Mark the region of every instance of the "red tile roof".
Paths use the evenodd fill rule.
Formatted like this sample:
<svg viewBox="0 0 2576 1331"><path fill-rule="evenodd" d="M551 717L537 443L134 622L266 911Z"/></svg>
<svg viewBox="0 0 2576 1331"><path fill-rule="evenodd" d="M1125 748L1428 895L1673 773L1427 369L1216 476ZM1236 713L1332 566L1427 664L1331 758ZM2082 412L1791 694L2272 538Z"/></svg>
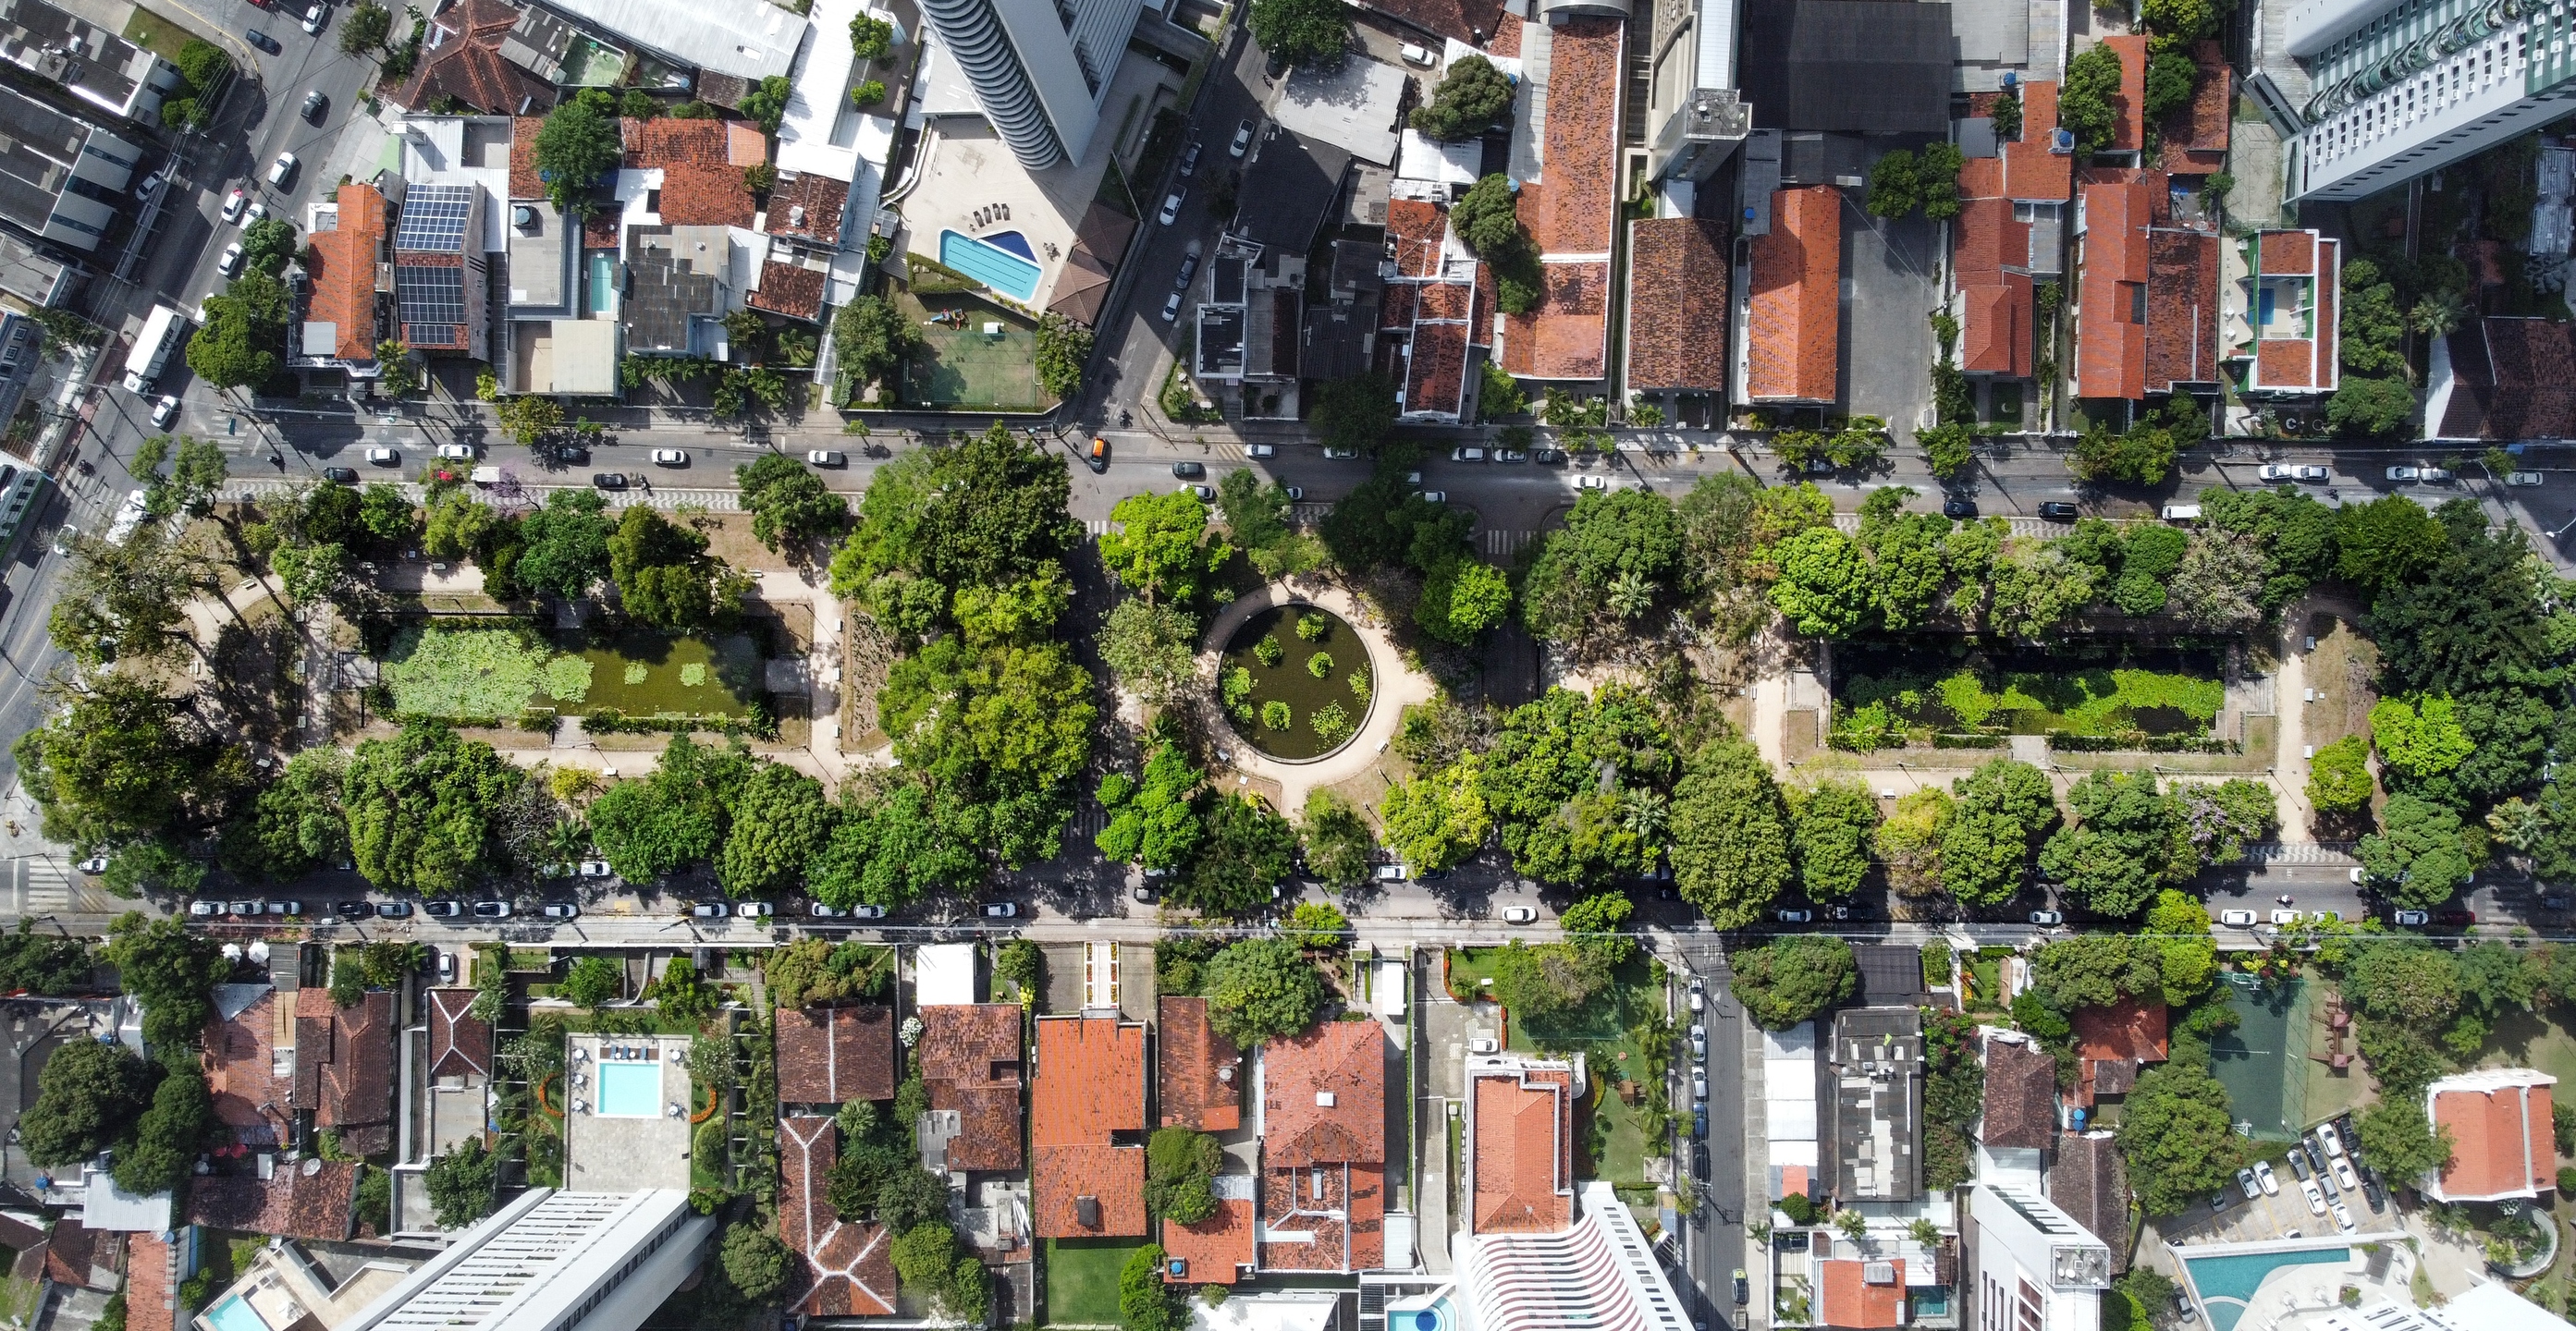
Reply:
<svg viewBox="0 0 2576 1331"><path fill-rule="evenodd" d="M1471 1146L1472 1213L1467 1217L1469 1233L1553 1234L1569 1229L1573 1222L1572 1087L1569 1069L1529 1069L1497 1074L1479 1072L1472 1077L1474 1140Z"/></svg>
<svg viewBox="0 0 2576 1331"><path fill-rule="evenodd" d="M794 1116L781 1119L779 1138L782 1190L779 1206L780 1239L801 1258L808 1287L792 1310L807 1317L884 1316L895 1314L897 1280L892 1266L890 1237L882 1225L844 1223L825 1200L830 1175L837 1160L837 1130L832 1117Z"/></svg>
<svg viewBox="0 0 2576 1331"><path fill-rule="evenodd" d="M1143 1193L1145 1154L1139 1137L1145 1127L1145 1028L1112 1018L1048 1016L1037 1020L1037 1054L1031 1113L1032 1208L1035 1232L1045 1238L1139 1236L1148 1232Z"/></svg>
<svg viewBox="0 0 2576 1331"><path fill-rule="evenodd" d="M429 1026L431 1077L480 1075L489 1077L492 1057L492 1029L489 1023L471 1016L470 1010L477 993L474 989L454 988L429 990L431 1009Z"/></svg>
<svg viewBox="0 0 2576 1331"><path fill-rule="evenodd" d="M1869 1283L1865 1278L1868 1262L1852 1259L1822 1260L1820 1325L1852 1331L1877 1331L1902 1325L1905 1304L1904 1261L1899 1258L1884 1264L1894 1269L1893 1282Z"/></svg>
<svg viewBox="0 0 2576 1331"><path fill-rule="evenodd" d="M513 118L509 186L511 198L519 200L532 200L546 197L546 189L535 164L535 140L544 123L543 116L520 116Z"/></svg>
<svg viewBox="0 0 2576 1331"><path fill-rule="evenodd" d="M894 1021L891 1008L880 1003L834 1007L781 1010L777 1016L775 1038L779 1101L789 1104L838 1104L853 1100L885 1100L896 1092Z"/></svg>
<svg viewBox="0 0 2576 1331"><path fill-rule="evenodd" d="M1953 266L1963 301L1961 368L1968 372L2027 378L2033 371L2032 284L2025 271L2029 258L2031 223L2013 220L2013 203L1997 196L1968 199L1953 229Z"/></svg>
<svg viewBox="0 0 2576 1331"><path fill-rule="evenodd" d="M1412 341L1404 397L1407 412L1436 412L1454 415L1463 407L1467 335L1464 322L1418 323ZM1458 292L1463 300L1467 288L1461 285L1444 289Z"/></svg>
<svg viewBox="0 0 2576 1331"><path fill-rule="evenodd" d="M2056 1133L2057 1080L2055 1058L2032 1041L1989 1038L1984 1047L1985 1087L1979 1139L1991 1148L2045 1149Z"/></svg>
<svg viewBox="0 0 2576 1331"><path fill-rule="evenodd" d="M1841 193L1831 186L1777 190L1773 196L1771 230L1750 240L1750 309L1748 325L1748 397L1757 400L1832 402L1838 397Z"/></svg>
<svg viewBox="0 0 2576 1331"><path fill-rule="evenodd" d="M1384 1265L1386 1039L1375 1021L1328 1021L1295 1038L1274 1042L1263 1050L1263 1214L1271 1239L1261 1244L1260 1266L1275 1269L1349 1271L1376 1270Z"/></svg>
<svg viewBox="0 0 2576 1331"><path fill-rule="evenodd" d="M2219 243L2215 234L2159 227L2149 234L2148 324L2143 372L2147 391L2160 396L2178 382L2211 383L2217 379Z"/></svg>
<svg viewBox="0 0 2576 1331"><path fill-rule="evenodd" d="M555 106L556 94L552 83L502 57L500 52L522 11L505 0L464 0L448 6L429 22L424 48L412 76L390 96L393 103L418 112L443 97L450 97L485 114L514 115L530 110L541 113Z"/></svg>
<svg viewBox="0 0 2576 1331"><path fill-rule="evenodd" d="M308 320L331 323L336 330L332 355L343 360L373 361L379 339L378 264L387 257L388 211L387 201L372 185L353 183L337 187L337 229L312 232L307 270L312 282Z"/></svg>
<svg viewBox="0 0 2576 1331"><path fill-rule="evenodd" d="M2081 190L2084 222L2080 260L2080 297L2075 391L2078 397L2143 399L2146 392L2146 347L2141 294L2149 277L2147 232L2159 186L2142 178L2113 183L2086 183Z"/></svg>
<svg viewBox="0 0 2576 1331"><path fill-rule="evenodd" d="M1551 27L1540 191L1534 204L1525 198L1518 214L1543 255L1605 255L1611 248L1617 211L1618 97L1624 76L1621 60L1626 24L1614 17L1577 17Z"/></svg>
<svg viewBox="0 0 2576 1331"><path fill-rule="evenodd" d="M125 1250L120 1232L87 1230L79 1219L67 1217L57 1222L47 1236L42 1274L45 1280L76 1287L114 1289L114 1275L124 1267Z"/></svg>
<svg viewBox="0 0 2576 1331"><path fill-rule="evenodd" d="M1388 204L1386 234L1393 245L1398 277L1432 277L1439 275L1442 249L1448 229L1446 210L1435 202L1411 199L1393 199Z"/></svg>
<svg viewBox="0 0 2576 1331"><path fill-rule="evenodd" d="M2448 1128L2455 1143L2451 1163L2439 1173L2440 1195L2451 1201L2527 1196L2555 1186L2551 1077L2533 1071L2491 1070L2465 1078L2443 1079L2430 1090L2435 1129ZM2509 1083L2485 1086L2448 1086L2443 1083L2473 1079Z"/></svg>
<svg viewBox="0 0 2576 1331"><path fill-rule="evenodd" d="M2234 96L2231 71L2216 41L2206 40L2196 43L2192 54L2198 69L2191 103L2159 127L2162 169L2170 173L2216 172L2225 166Z"/></svg>
<svg viewBox="0 0 2576 1331"><path fill-rule="evenodd" d="M315 1126L335 1130L354 1154L373 1154L390 1145L394 1050L394 996L390 991L369 990L358 1005L334 1011L331 1060L321 1070L320 1097ZM304 1054L298 1047L299 1072Z"/></svg>
<svg viewBox="0 0 2576 1331"><path fill-rule="evenodd" d="M2332 392L2340 383L2336 347L2340 273L2340 242L2309 231L2264 231L2258 239L2258 281L2276 277L2307 278L2306 291L2313 304L2309 325L2315 337L2267 336L2261 327L2255 328L2255 358L2248 390ZM2294 297L2296 291L2284 291L2283 296Z"/></svg>
<svg viewBox="0 0 2576 1331"><path fill-rule="evenodd" d="M1385 287L1381 309L1380 328L1389 331L1408 330L1414 322L1421 283L1397 283Z"/></svg>
<svg viewBox="0 0 2576 1331"><path fill-rule="evenodd" d="M2317 233L2303 230L2266 230L2258 238L2259 267L2263 274L2312 273L2316 265Z"/></svg>
<svg viewBox="0 0 2576 1331"><path fill-rule="evenodd" d="M1558 262L1543 266L1540 302L1531 313L1505 316L1504 367L1509 373L1542 379L1597 379L1603 372L1606 343L1606 295L1609 268L1606 262Z"/></svg>
<svg viewBox="0 0 2576 1331"><path fill-rule="evenodd" d="M2080 1057L2087 1060L2120 1059L2142 1062L2162 1062L2167 1056L2167 1008L2160 999L2131 998L2112 1005L2080 1008L2072 1016L2072 1026Z"/></svg>
<svg viewBox="0 0 2576 1331"><path fill-rule="evenodd" d="M765 146L749 152L727 121L660 118L624 121L624 167L637 170L663 170L659 217L666 226L721 225L749 228L757 217L753 197L743 180L743 169L764 159ZM753 145L762 144L756 129L752 131Z"/></svg>
<svg viewBox="0 0 2576 1331"><path fill-rule="evenodd" d="M1167 996L1157 999L1157 1096L1161 1126L1182 1126L1208 1132L1228 1132L1240 1127L1243 1074L1241 1055L1234 1045L1209 1025L1207 999L1200 997Z"/></svg>
<svg viewBox="0 0 2576 1331"><path fill-rule="evenodd" d="M284 1140L293 1099L293 1080L274 1076L278 1002L275 990L264 993L230 1020L212 1020L205 1036L204 1064L216 1118L247 1144L274 1144Z"/></svg>
<svg viewBox="0 0 2576 1331"><path fill-rule="evenodd" d="M2058 83L2048 81L2022 83L2023 122L2020 139L1999 145L2000 176L1994 192L2006 199L2035 202L2064 202L2072 197L2072 156L2051 151L2057 121Z"/></svg>
<svg viewBox="0 0 2576 1331"><path fill-rule="evenodd" d="M1160 1234L1167 1258L1185 1263L1185 1274L1177 1278L1166 1272L1166 1283L1216 1284L1233 1285L1239 1277L1241 1268L1255 1264L1257 1225L1254 1200L1248 1197L1218 1199L1216 1214L1196 1224L1184 1225L1166 1219Z"/></svg>
<svg viewBox="0 0 2576 1331"><path fill-rule="evenodd" d="M154 1233L136 1232L130 1235L126 1305L128 1331L174 1331L177 1317L176 1296L181 1277L177 1270L177 1250Z"/></svg>
<svg viewBox="0 0 2576 1331"><path fill-rule="evenodd" d="M1017 1171L1023 1164L1020 1093L1023 1082L1020 1008L1013 1004L923 1005L917 1012L925 1027L914 1052L917 1069L930 1090L932 1108L959 1112L962 1129L947 1147L947 1163L953 1171Z"/></svg>
<svg viewBox="0 0 2576 1331"><path fill-rule="evenodd" d="M2133 151L2144 147L2144 88L2150 38L2143 34L2105 36L2100 43L2113 50L2121 63L2121 86L2112 99L2114 118L2112 141L2105 148L2109 151Z"/></svg>
<svg viewBox="0 0 2576 1331"><path fill-rule="evenodd" d="M807 321L816 321L820 318L827 275L822 271L799 264L782 262L773 259L764 263L759 287L747 295L746 303L755 308Z"/></svg>
<svg viewBox="0 0 2576 1331"><path fill-rule="evenodd" d="M193 1180L186 1193L184 1222L223 1229L321 1241L344 1241L352 1235L355 1223L354 1196L361 1166L309 1157L298 1165L280 1163L267 1181L252 1177L210 1177Z"/></svg>
<svg viewBox="0 0 2576 1331"><path fill-rule="evenodd" d="M837 247L850 189L849 184L821 174L780 172L769 195L766 221L769 234L794 236Z"/></svg>
<svg viewBox="0 0 2576 1331"><path fill-rule="evenodd" d="M1626 322L1628 334L1628 383L1634 388L1723 391L1727 384L1726 343L1730 265L1726 224L1712 218L1639 219L1631 224L1630 309Z"/></svg>

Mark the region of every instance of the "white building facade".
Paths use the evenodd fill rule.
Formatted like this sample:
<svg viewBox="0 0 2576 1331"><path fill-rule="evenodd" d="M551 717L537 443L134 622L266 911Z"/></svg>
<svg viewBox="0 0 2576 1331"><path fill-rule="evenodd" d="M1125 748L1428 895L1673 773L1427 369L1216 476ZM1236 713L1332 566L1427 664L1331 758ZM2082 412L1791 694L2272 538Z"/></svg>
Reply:
<svg viewBox="0 0 2576 1331"><path fill-rule="evenodd" d="M2310 93L2294 112L2303 123L2285 155L2289 198L2353 201L2473 155L2576 111L2576 50L2570 50L2571 17L2561 0L2305 0L2291 9L2286 24L2286 53L2309 75Z"/></svg>
<svg viewBox="0 0 2576 1331"><path fill-rule="evenodd" d="M535 1188L471 1229L336 1331L626 1331L639 1325L695 1272L719 1221L695 1213L682 1190L658 1189L626 1194L584 1193Z"/></svg>
<svg viewBox="0 0 2576 1331"><path fill-rule="evenodd" d="M2111 1265L2108 1247L2033 1187L1986 1184L1974 1188L1969 1213L1974 1226L1964 1283L1973 1302L1968 1323L1977 1331L2100 1331L2100 1293L2110 1285Z"/></svg>

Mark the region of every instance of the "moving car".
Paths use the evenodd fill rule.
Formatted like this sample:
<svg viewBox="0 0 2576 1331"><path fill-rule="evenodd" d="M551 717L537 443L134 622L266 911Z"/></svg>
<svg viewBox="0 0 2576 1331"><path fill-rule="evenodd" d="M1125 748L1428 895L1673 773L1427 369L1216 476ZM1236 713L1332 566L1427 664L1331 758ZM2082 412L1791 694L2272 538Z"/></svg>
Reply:
<svg viewBox="0 0 2576 1331"><path fill-rule="evenodd" d="M236 274L240 267L243 255L243 246L236 242L228 245L220 254L217 266L219 273L228 278Z"/></svg>
<svg viewBox="0 0 2576 1331"><path fill-rule="evenodd" d="M2515 471L2507 474L2503 480L2506 485L2515 487L2538 486L2543 483L2543 477L2539 472Z"/></svg>
<svg viewBox="0 0 2576 1331"><path fill-rule="evenodd" d="M2241 928L2252 927L2256 922L2255 912L2248 910L2225 910L2220 913L2219 922L2222 926Z"/></svg>
<svg viewBox="0 0 2576 1331"><path fill-rule="evenodd" d="M56 530L52 545L52 553L58 557L67 557L72 545L79 534L79 527L70 523L65 523Z"/></svg>
<svg viewBox="0 0 2576 1331"><path fill-rule="evenodd" d="M1169 194L1164 200L1158 215L1159 224L1168 226L1175 222L1184 200L1184 191L1176 191Z"/></svg>
<svg viewBox="0 0 2576 1331"><path fill-rule="evenodd" d="M2063 924L2064 917L2062 912L2054 910L2042 910L2029 913L2029 923L2035 926L2051 927Z"/></svg>
<svg viewBox="0 0 2576 1331"><path fill-rule="evenodd" d="M2266 1195L2278 1195L2280 1189L2276 1173L2269 1161L2258 1161L2253 1167L2258 1183Z"/></svg>
<svg viewBox="0 0 2576 1331"><path fill-rule="evenodd" d="M2325 1197L2314 1180L2301 1180L2300 1187L2308 1208L2314 1216L2322 1217L2328 1214Z"/></svg>
<svg viewBox="0 0 2576 1331"><path fill-rule="evenodd" d="M1168 294L1160 310L1160 318L1166 323L1175 322L1183 300L1182 293L1177 290Z"/></svg>
<svg viewBox="0 0 2576 1331"><path fill-rule="evenodd" d="M422 908L424 914L439 918L456 918L463 914L462 904L452 900L434 900L423 903Z"/></svg>
<svg viewBox="0 0 2576 1331"><path fill-rule="evenodd" d="M1355 448L1338 448L1327 446L1323 450L1323 456L1328 460L1347 460L1356 458L1358 454Z"/></svg>
<svg viewBox="0 0 2576 1331"><path fill-rule="evenodd" d="M1532 453L1532 461L1538 465L1553 465L1565 463L1567 456L1563 450L1552 448L1541 448Z"/></svg>
<svg viewBox="0 0 2576 1331"><path fill-rule="evenodd" d="M671 467L686 467L690 464L687 450L674 448L659 448L651 451L650 458L653 465Z"/></svg>
<svg viewBox="0 0 2576 1331"><path fill-rule="evenodd" d="M512 908L508 902L495 900L473 902L472 911L477 918L498 919L511 917Z"/></svg>
<svg viewBox="0 0 2576 1331"><path fill-rule="evenodd" d="M1974 519L1978 514L1977 506L1973 500L1962 497L1953 496L1944 499L1942 510L1944 516L1955 520Z"/></svg>
<svg viewBox="0 0 2576 1331"><path fill-rule="evenodd" d="M628 487L628 478L622 473L607 472L594 474L591 479L592 487L603 490L622 490Z"/></svg>
<svg viewBox="0 0 2576 1331"><path fill-rule="evenodd" d="M410 903L401 901L390 901L375 904L375 913L378 918L387 919L398 919L407 917L412 914L413 908Z"/></svg>
<svg viewBox="0 0 2576 1331"><path fill-rule="evenodd" d="M282 54L282 47L271 37L258 29L246 29L245 38L254 46L273 55Z"/></svg>
<svg viewBox="0 0 2576 1331"><path fill-rule="evenodd" d="M460 443L445 443L437 446L436 455L443 460L472 461L476 456L473 446Z"/></svg>
<svg viewBox="0 0 2576 1331"><path fill-rule="evenodd" d="M806 460L808 464L820 468L842 468L847 466L847 454L839 450L816 449L807 451Z"/></svg>
<svg viewBox="0 0 2576 1331"><path fill-rule="evenodd" d="M1421 498L1427 502L1434 504L1445 504L1446 500L1445 490L1428 490L1421 493Z"/></svg>
<svg viewBox="0 0 2576 1331"><path fill-rule="evenodd" d="M155 428L166 429L176 420L180 410L180 399L175 395L164 395L155 404L150 414L150 418Z"/></svg>
<svg viewBox="0 0 2576 1331"><path fill-rule="evenodd" d="M109 857L104 855L94 855L80 862L78 866L81 872L94 875L104 872L109 862Z"/></svg>
<svg viewBox="0 0 2576 1331"><path fill-rule="evenodd" d="M1575 478L1575 485L1578 490L1607 491L1612 488L1612 482L1608 477L1599 475L1583 475Z"/></svg>
<svg viewBox="0 0 2576 1331"><path fill-rule="evenodd" d="M2044 521L2072 522L2077 520L2080 515L2080 508L2075 503L2060 501L2042 502L2038 507L2038 514Z"/></svg>
<svg viewBox="0 0 2576 1331"><path fill-rule="evenodd" d="M1240 121L1229 147L1229 156L1239 159L1245 155L1254 137L1255 125L1253 120L1247 118Z"/></svg>
<svg viewBox="0 0 2576 1331"><path fill-rule="evenodd" d="M1205 477L1205 468L1203 464L1195 461L1180 461L1172 464L1171 473L1176 479L1193 480Z"/></svg>
<svg viewBox="0 0 2576 1331"><path fill-rule="evenodd" d="M2476 924L2477 918L2473 911L2451 909L2439 911L2434 914L2434 924L2451 927L2464 927Z"/></svg>
<svg viewBox="0 0 2576 1331"><path fill-rule="evenodd" d="M327 6L317 1L306 10L301 26L308 35L318 34L324 25L329 12Z"/></svg>
<svg viewBox="0 0 2576 1331"><path fill-rule="evenodd" d="M401 461L401 454L396 448L379 446L367 448L364 458L369 464L379 466L398 466Z"/></svg>
<svg viewBox="0 0 2576 1331"><path fill-rule="evenodd" d="M323 469L322 475L326 481L342 484L356 484L360 479L359 473L354 469L343 466L330 466Z"/></svg>
<svg viewBox="0 0 2576 1331"><path fill-rule="evenodd" d="M295 171L298 164L298 158L292 151L280 152L266 176L268 184L274 187L282 187Z"/></svg>
<svg viewBox="0 0 2576 1331"><path fill-rule="evenodd" d="M1517 924L1527 924L1535 922L1537 915L1536 908L1529 906L1511 906L1504 909L1502 917L1506 923Z"/></svg>
<svg viewBox="0 0 2576 1331"><path fill-rule="evenodd" d="M1216 498L1216 492L1214 488L1202 483L1191 485L1187 487L1194 496L1203 502L1214 502Z"/></svg>
<svg viewBox="0 0 2576 1331"><path fill-rule="evenodd" d="M1104 437L1094 436L1086 457L1087 463L1095 473L1104 473L1108 464L1110 447Z"/></svg>
<svg viewBox="0 0 2576 1331"><path fill-rule="evenodd" d="M242 216L247 202L247 196L244 189L236 186L226 197L222 206L221 217L228 223L237 223Z"/></svg>
<svg viewBox="0 0 2576 1331"><path fill-rule="evenodd" d="M318 90L312 90L301 104L301 113L307 120L319 124L327 108L328 100L327 95Z"/></svg>
<svg viewBox="0 0 2576 1331"><path fill-rule="evenodd" d="M1276 446L1269 444L1251 444L1246 446L1245 450L1247 458L1254 459L1268 459L1276 457Z"/></svg>
<svg viewBox="0 0 2576 1331"><path fill-rule="evenodd" d="M1015 918L1019 913L1015 902L986 902L982 907L982 914L988 918Z"/></svg>
<svg viewBox="0 0 2576 1331"><path fill-rule="evenodd" d="M771 916L773 912L772 904L765 901L745 901L737 903L735 910L736 917L750 919L765 918Z"/></svg>
<svg viewBox="0 0 2576 1331"><path fill-rule="evenodd" d="M541 908L541 916L550 919L571 919L579 916L579 908L576 904L567 902L545 903Z"/></svg>

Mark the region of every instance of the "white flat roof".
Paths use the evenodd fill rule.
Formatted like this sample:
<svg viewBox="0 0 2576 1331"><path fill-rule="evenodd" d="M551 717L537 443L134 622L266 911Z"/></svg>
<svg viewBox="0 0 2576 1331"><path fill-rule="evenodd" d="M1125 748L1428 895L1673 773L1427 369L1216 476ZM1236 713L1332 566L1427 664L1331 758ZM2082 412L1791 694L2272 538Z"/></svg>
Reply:
<svg viewBox="0 0 2576 1331"><path fill-rule="evenodd" d="M707 70L752 81L789 73L809 27L806 19L790 10L758 0L548 0L553 8L652 50ZM846 18L842 23L846 43Z"/></svg>
<svg viewBox="0 0 2576 1331"><path fill-rule="evenodd" d="M924 944L915 949L916 1003L920 1005L972 1004L978 1001L976 981L976 947L972 943Z"/></svg>
<svg viewBox="0 0 2576 1331"><path fill-rule="evenodd" d="M795 61L790 100L778 132L777 166L780 171L823 175L846 182L854 180L869 162L881 168L893 144L892 119L859 110L848 100L857 62L849 31L852 20L865 12L902 27L893 14L873 10L864 0L815 0L811 15L813 35ZM865 122L875 121L883 128L871 133Z"/></svg>
<svg viewBox="0 0 2576 1331"><path fill-rule="evenodd" d="M1328 73L1299 67L1284 83L1271 110L1278 124L1306 138L1344 149L1356 157L1383 166L1394 165L1399 145L1397 109L1407 78L1395 65L1356 55Z"/></svg>
<svg viewBox="0 0 2576 1331"><path fill-rule="evenodd" d="M94 1166L84 1166L83 1223L87 1229L101 1231L162 1233L171 1229L172 1197L167 1191L146 1196L134 1194L116 1186L109 1173Z"/></svg>

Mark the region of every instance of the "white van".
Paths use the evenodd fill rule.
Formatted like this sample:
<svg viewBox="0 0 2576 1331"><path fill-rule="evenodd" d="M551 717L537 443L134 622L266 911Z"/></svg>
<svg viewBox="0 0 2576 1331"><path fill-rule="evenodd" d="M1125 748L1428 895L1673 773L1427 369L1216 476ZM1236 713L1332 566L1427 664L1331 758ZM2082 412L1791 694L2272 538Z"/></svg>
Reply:
<svg viewBox="0 0 2576 1331"><path fill-rule="evenodd" d="M2202 507L2197 504L2167 504L2162 507L2160 516L2164 521L2176 523L2197 523L2202 517Z"/></svg>

